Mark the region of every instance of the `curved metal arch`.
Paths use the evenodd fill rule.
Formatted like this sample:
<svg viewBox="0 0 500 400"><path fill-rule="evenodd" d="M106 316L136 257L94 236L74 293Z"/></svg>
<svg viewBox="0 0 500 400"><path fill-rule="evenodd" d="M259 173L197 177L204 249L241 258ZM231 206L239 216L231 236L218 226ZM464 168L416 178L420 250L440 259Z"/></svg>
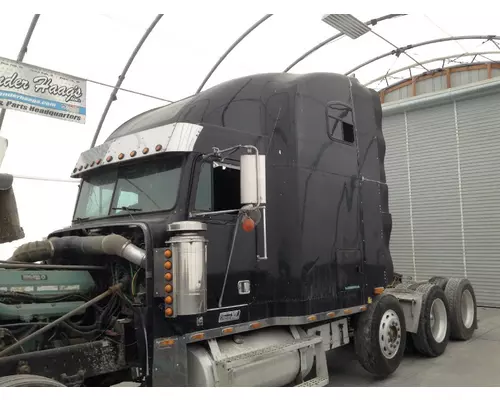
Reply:
<svg viewBox="0 0 500 400"><path fill-rule="evenodd" d="M26 53L27 53L28 49L28 45L30 41L35 28L40 16L40 14L35 14L32 20L17 58L16 61L18 62L22 62ZM7 110L2 108L0 111L0 131L2 126L6 111Z"/></svg>
<svg viewBox="0 0 500 400"><path fill-rule="evenodd" d="M379 60L392 55L396 55L398 56L404 52L411 49L428 45L438 43L451 41L464 40L499 40L500 36L492 35L469 35L465 36L456 36L430 40L422 42L416 44L412 44L402 47L396 49L373 58L359 65L345 73L345 75L349 75L363 67L372 63Z"/></svg>
<svg viewBox="0 0 500 400"><path fill-rule="evenodd" d="M237 39L226 51L219 59L206 76L199 87L195 93L196 94L200 93L203 88L212 75L218 67L231 51L247 36L252 32L259 26L274 14L267 14L254 24Z"/></svg>
<svg viewBox="0 0 500 400"><path fill-rule="evenodd" d="M327 44L341 37L346 36L342 33L339 33L325 40L312 48L298 58L286 68L283 72L287 72L299 63L312 54ZM369 26L374 25L385 20L400 17L408 14L389 14L378 18L369 20L364 23Z"/></svg>
<svg viewBox="0 0 500 400"><path fill-rule="evenodd" d="M118 78L118 80L110 96L107 104L104 110L91 143L91 148L94 147L98 137L103 125L105 119L108 113L111 106L112 102L116 100L116 95L122 84L125 79L126 74L139 51L142 46L154 28L163 16L163 14L158 14L157 16L146 31L135 48L127 62L122 72Z"/></svg>
<svg viewBox="0 0 500 400"><path fill-rule="evenodd" d="M464 57L473 56L479 56L489 54L500 54L500 51L484 51L486 52L481 52L463 53L440 57L427 60L404 67L397 70L391 71L389 73L372 80L365 84L363 84L367 86L388 77L403 71L408 70L417 66L421 64L425 65L434 62L441 61L449 59L456 59Z"/></svg>

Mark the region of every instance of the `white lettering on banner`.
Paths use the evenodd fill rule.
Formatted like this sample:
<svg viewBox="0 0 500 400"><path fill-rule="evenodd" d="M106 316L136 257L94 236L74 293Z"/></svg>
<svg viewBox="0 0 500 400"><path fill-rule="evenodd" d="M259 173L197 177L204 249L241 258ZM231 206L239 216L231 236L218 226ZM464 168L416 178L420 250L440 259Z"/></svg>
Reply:
<svg viewBox="0 0 500 400"><path fill-rule="evenodd" d="M0 57L0 108L16 110L85 124L86 117L86 81L78 78L73 77L34 66L31 66Z"/></svg>

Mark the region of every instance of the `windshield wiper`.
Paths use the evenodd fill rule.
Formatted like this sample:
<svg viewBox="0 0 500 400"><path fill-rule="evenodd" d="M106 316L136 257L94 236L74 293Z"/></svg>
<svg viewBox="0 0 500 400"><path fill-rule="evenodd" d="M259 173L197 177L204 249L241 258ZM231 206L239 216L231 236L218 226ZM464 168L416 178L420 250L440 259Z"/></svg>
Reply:
<svg viewBox="0 0 500 400"><path fill-rule="evenodd" d="M138 212L143 210L140 208L136 208L124 206L120 207L112 207L112 210L116 210L129 211L136 211Z"/></svg>
<svg viewBox="0 0 500 400"><path fill-rule="evenodd" d="M112 210L118 210L127 211L131 219L134 219L132 212L137 211L142 211L142 209L140 208L136 208L124 206L120 207L112 207Z"/></svg>
<svg viewBox="0 0 500 400"><path fill-rule="evenodd" d="M78 217L74 219L73 222L81 222L86 221L90 219L90 217Z"/></svg>

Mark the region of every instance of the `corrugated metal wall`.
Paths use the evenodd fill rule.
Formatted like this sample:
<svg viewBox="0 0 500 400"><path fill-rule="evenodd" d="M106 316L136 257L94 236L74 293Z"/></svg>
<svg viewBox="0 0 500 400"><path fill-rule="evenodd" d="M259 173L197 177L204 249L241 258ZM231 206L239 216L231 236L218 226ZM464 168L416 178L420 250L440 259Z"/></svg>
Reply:
<svg viewBox="0 0 500 400"><path fill-rule="evenodd" d="M393 225L390 242L391 254L397 271L405 275L415 276L413 257L414 251L411 222L412 221L410 187L408 176L407 142L406 138L405 121L405 115L396 115L383 120L383 130L386 138L387 150L385 161L385 166L389 190L389 209L392 215Z"/></svg>
<svg viewBox="0 0 500 400"><path fill-rule="evenodd" d="M450 87L454 88L483 81L488 80L488 72L486 64L480 64L481 69L471 67L469 70L455 70L456 67L451 68L450 77ZM436 76L427 76L426 79L417 79L415 86L415 91L417 96L424 94L434 93L447 89L447 78L444 73ZM390 90L384 94L384 103L388 103L408 98L414 97L411 82L407 84ZM491 78L500 77L500 68L495 65L491 70Z"/></svg>
<svg viewBox="0 0 500 400"><path fill-rule="evenodd" d="M479 305L500 307L500 206L500 112L500 93L484 97L457 101L450 104L415 110L384 117L383 128L387 144L386 167L390 201L390 210L393 216L393 232L391 238L391 250L396 271L417 279L426 279L436 275L461 277L465 276L471 280L475 288Z"/></svg>

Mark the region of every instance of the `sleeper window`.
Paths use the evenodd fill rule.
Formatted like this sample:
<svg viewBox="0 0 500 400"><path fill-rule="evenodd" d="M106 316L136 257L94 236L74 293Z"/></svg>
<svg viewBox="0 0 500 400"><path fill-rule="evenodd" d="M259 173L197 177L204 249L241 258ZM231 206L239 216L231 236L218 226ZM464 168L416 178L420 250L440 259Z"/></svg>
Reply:
<svg viewBox="0 0 500 400"><path fill-rule="evenodd" d="M327 107L328 135L331 139L345 142L350 144L355 142L352 112L346 105L339 103L330 103Z"/></svg>

